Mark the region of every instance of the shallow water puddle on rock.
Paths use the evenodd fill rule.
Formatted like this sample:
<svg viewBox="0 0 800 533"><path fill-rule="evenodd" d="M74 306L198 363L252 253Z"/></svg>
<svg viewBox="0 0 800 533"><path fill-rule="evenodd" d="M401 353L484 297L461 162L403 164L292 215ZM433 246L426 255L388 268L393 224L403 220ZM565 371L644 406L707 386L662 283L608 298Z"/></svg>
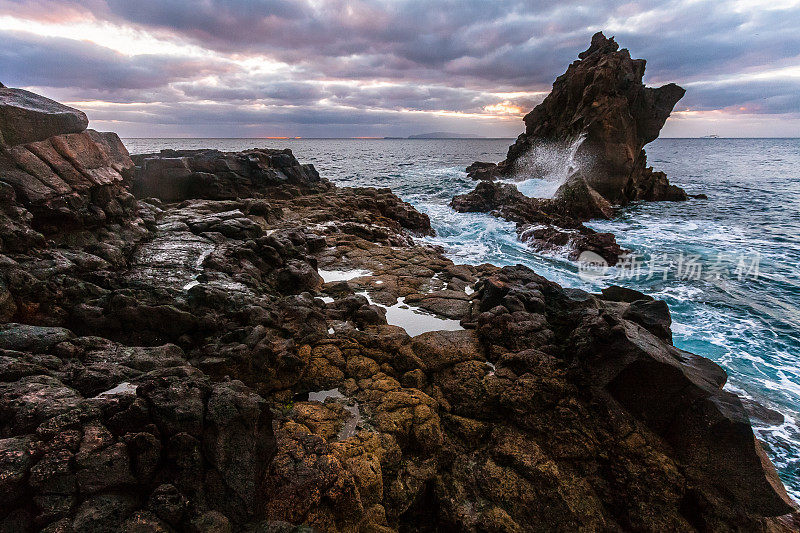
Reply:
<svg viewBox="0 0 800 533"><path fill-rule="evenodd" d="M388 324L402 327L412 337L431 331L452 331L464 329L457 320L449 319L444 319L430 313L418 307L414 307L405 303L405 297L399 297L397 303L388 307L378 304L371 299L367 292L359 292L355 293L366 297L370 304L378 306L382 308L386 311L386 319Z"/></svg>
<svg viewBox="0 0 800 533"><path fill-rule="evenodd" d="M343 407L350 415L345 422L342 428L337 435L337 440L343 440L355 435L358 426L362 420L358 403L354 400L350 400L346 397L337 389L330 389L308 393L308 401L316 401L324 404L326 399L342 400Z"/></svg>
<svg viewBox="0 0 800 533"><path fill-rule="evenodd" d="M118 394L135 394L136 390L138 386L127 382L122 382L113 388L100 393L96 396L108 396Z"/></svg>
<svg viewBox="0 0 800 533"><path fill-rule="evenodd" d="M328 390L323 390L314 392L310 392L309 391L307 401L316 401L322 403L324 403L326 399L330 398L337 399L342 399L346 397L337 389L330 389Z"/></svg>
<svg viewBox="0 0 800 533"><path fill-rule="evenodd" d="M327 270L319 269L318 272L325 283L344 281L349 281L353 279L365 276L369 276L373 272L359 269L346 271L340 270Z"/></svg>

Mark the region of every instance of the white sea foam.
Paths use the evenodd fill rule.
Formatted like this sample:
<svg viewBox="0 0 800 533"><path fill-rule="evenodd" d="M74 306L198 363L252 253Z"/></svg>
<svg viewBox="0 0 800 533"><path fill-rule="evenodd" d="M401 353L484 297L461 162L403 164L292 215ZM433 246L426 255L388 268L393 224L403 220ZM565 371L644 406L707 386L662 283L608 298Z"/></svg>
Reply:
<svg viewBox="0 0 800 533"><path fill-rule="evenodd" d="M515 163L515 175L519 178L514 182L517 186L518 190L528 197L543 198L553 198L559 187L580 167L585 167L591 163L585 154L578 155L586 135L582 135L565 144L560 143L540 144L535 146Z"/></svg>

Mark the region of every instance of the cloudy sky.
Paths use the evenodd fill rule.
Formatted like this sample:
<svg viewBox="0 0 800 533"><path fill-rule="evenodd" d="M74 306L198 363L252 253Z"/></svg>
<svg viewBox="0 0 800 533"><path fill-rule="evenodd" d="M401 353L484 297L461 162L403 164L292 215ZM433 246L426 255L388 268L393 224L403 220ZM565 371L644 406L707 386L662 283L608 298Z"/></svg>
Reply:
<svg viewBox="0 0 800 533"><path fill-rule="evenodd" d="M522 131L521 116L546 95L554 79L587 46L592 34L600 29L648 62L646 82L654 86L674 81L688 89L662 136L800 136L800 0L692 0L615 2L603 0L572 1L296 0L0 0L0 81L8 86L23 87L85 110L96 129L113 130L126 137L400 136L431 131L451 131L493 136L515 136Z"/></svg>

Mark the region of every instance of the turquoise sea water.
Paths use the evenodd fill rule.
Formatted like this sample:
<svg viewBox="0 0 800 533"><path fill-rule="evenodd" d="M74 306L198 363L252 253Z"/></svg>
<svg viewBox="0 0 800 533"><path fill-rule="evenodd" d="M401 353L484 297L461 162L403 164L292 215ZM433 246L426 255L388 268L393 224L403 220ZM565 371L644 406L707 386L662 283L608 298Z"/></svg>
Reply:
<svg viewBox="0 0 800 533"><path fill-rule="evenodd" d="M625 207L614 220L590 223L597 230L615 232L619 243L634 253L627 267L611 269L602 279L581 276L576 266L561 254L537 254L516 239L514 225L484 214L458 214L447 206L453 195L470 191L476 184L467 178L463 168L475 160L498 161L504 158L510 139L400 140L301 139L297 140L226 139L125 139L131 153L151 152L166 148L215 148L230 151L256 147L291 148L301 162L313 162L322 175L342 186L386 186L430 216L437 235L426 240L444 246L453 261L467 263L524 264L562 285L595 291L611 283L629 286L668 301L673 317L674 342L679 347L707 357L722 365L730 373L728 388L781 413L786 419L781 425L753 423L793 497L800 500L800 269L800 139L659 139L647 147L650 164L691 193L706 193L710 199L676 203L643 203ZM527 195L541 195L554 190L553 182L529 179L518 186Z"/></svg>

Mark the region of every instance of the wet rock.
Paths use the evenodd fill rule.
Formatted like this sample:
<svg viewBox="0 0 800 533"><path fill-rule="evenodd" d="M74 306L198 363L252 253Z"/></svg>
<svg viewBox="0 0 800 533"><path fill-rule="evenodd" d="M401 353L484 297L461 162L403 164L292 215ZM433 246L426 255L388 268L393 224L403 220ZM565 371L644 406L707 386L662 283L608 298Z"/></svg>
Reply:
<svg viewBox="0 0 800 533"><path fill-rule="evenodd" d="M670 327L672 322L670 313L666 302L658 300L649 300L644 299L633 301L623 315L623 318L631 320L641 325L655 335L670 343L672 342L672 335Z"/></svg>
<svg viewBox="0 0 800 533"><path fill-rule="evenodd" d="M0 176L14 188L18 202L33 215L32 225L43 233L58 233L71 228L94 227L136 214L135 198L125 189L132 173L133 165L125 148L116 134L88 130L81 133L62 134L39 141L0 150Z"/></svg>
<svg viewBox="0 0 800 533"><path fill-rule="evenodd" d="M611 203L588 184L584 172L576 171L560 186L556 194L556 198L563 201L571 216L581 220L585 220L597 218L608 219L612 217L614 213Z"/></svg>
<svg viewBox="0 0 800 533"><path fill-rule="evenodd" d="M200 533L232 533L233 529L228 519L221 513L214 511L210 511L191 521L189 531Z"/></svg>
<svg viewBox="0 0 800 533"><path fill-rule="evenodd" d="M8 323L0 325L0 348L8 350L21 351L28 351L36 353L41 353L46 351L50 348L59 343L70 340L74 336L68 329L57 327L52 327L34 326L22 324Z"/></svg>
<svg viewBox="0 0 800 533"><path fill-rule="evenodd" d="M272 418L265 400L237 381L215 384L207 403L205 416L204 451L206 458L219 474L220 487L213 486L209 496L218 500L217 505L239 521L245 521L247 517L258 515L265 504L264 487L268 465L275 453L275 441L272 429Z"/></svg>
<svg viewBox="0 0 800 533"><path fill-rule="evenodd" d="M120 531L127 533L168 533L173 530L164 522L157 517L146 511L135 511L122 525Z"/></svg>
<svg viewBox="0 0 800 533"><path fill-rule="evenodd" d="M27 475L35 459L35 450L30 437L16 437L12 438L0 439L0 496L4 502L12 503L17 501L22 496Z"/></svg>
<svg viewBox="0 0 800 533"><path fill-rule="evenodd" d="M428 371L437 372L447 367L463 361L476 360L484 360L480 346L474 332L467 330L459 331L437 331L424 333L413 338L412 343L415 352L420 358Z"/></svg>
<svg viewBox="0 0 800 533"><path fill-rule="evenodd" d="M665 437L675 448L682 459L700 468L717 473L716 482L725 486L747 508L772 516L790 512L789 500L773 468L764 468L763 459L765 453L753 436L745 410L736 396L721 389L723 383L716 376L723 371L718 368L709 372L709 361L697 365L698 356L677 353L667 345L655 343L645 335L625 327L625 336L609 347L609 354L616 354L604 360L605 376L613 376L606 386L613 396L624 406L647 423L655 432ZM743 489L744 475L750 479L747 489Z"/></svg>
<svg viewBox="0 0 800 533"><path fill-rule="evenodd" d="M89 493L98 492L105 489L121 485L131 484L135 481L129 469L130 460L125 443L118 443L108 446L107 448L76 456L77 476L78 487L82 492Z"/></svg>
<svg viewBox="0 0 800 533"><path fill-rule="evenodd" d="M88 127L88 120L86 115L82 112L26 90L0 87L0 144L11 146L43 140L56 135L82 132Z"/></svg>
<svg viewBox="0 0 800 533"><path fill-rule="evenodd" d="M127 191L129 180L99 169L107 164L125 176L125 153L107 138L86 132L13 147L14 168L0 172L1 310L16 322L0 326L0 512L1 527L15 531L297 531L536 530L776 530L778 522L767 517L787 510L785 496L735 397L721 390L727 376L716 364L670 346L667 309L641 294L611 287L600 298L580 290L562 288L524 267L456 266L438 248L414 243L411 235L430 234L430 220L385 189L339 189L319 180L285 151L166 153L136 160L158 175L171 176L178 193L205 196L176 203L133 199ZM543 245L610 247L614 241L566 218L557 203L526 199L512 187L489 181L470 200L514 218ZM382 307L401 300L438 316L456 318L465 329L410 336L401 327L386 325ZM55 154L81 152L83 169L73 174ZM355 274L346 281L322 284L319 270ZM341 396L322 402L305 400L319 390ZM17 171L44 179L41 191Z"/></svg>
<svg viewBox="0 0 800 533"><path fill-rule="evenodd" d="M649 301L653 300L653 297L632 289L614 285L601 289L601 299L608 301L619 302L624 302L631 303L638 300L644 300Z"/></svg>
<svg viewBox="0 0 800 533"><path fill-rule="evenodd" d="M22 434L33 430L40 424L50 418L65 413L78 406L82 400L81 396L74 390L68 387L55 378L43 375L37 376L26 376L15 382L0 384L0 421L6 428L6 434Z"/></svg>
<svg viewBox="0 0 800 533"><path fill-rule="evenodd" d="M574 260L578 258L582 252L588 251L596 253L605 259L609 265L615 265L624 251L616 242L614 235L609 233L598 233L583 225L579 220L596 216L611 217L610 206L598 199L595 207L586 207L591 210L598 209L592 216L585 217L578 211L573 212L567 208L565 201L531 198L525 196L512 184L487 181L481 181L471 193L455 196L451 202L451 207L460 212L486 212L516 223L518 237L536 249L543 251L558 251L561 247L571 250L569 256Z"/></svg>
<svg viewBox="0 0 800 533"><path fill-rule="evenodd" d="M99 495L85 501L78 509L71 527L76 531L84 531L88 533L109 533L121 530L121 527L136 507L137 503L135 498L129 495L109 493Z"/></svg>
<svg viewBox="0 0 800 533"><path fill-rule="evenodd" d="M746 398L742 398L741 401L750 418L751 422L763 426L779 426L785 423L785 418L783 414L775 410L765 406L752 399Z"/></svg>
<svg viewBox="0 0 800 533"><path fill-rule="evenodd" d="M498 167L496 163L480 162L476 161L467 167L466 171L469 178L475 180L486 180L490 181L496 179Z"/></svg>
<svg viewBox="0 0 800 533"><path fill-rule="evenodd" d="M189 502L172 484L165 484L157 487L150 496L148 503L148 509L163 520L174 527L181 523L189 508Z"/></svg>

